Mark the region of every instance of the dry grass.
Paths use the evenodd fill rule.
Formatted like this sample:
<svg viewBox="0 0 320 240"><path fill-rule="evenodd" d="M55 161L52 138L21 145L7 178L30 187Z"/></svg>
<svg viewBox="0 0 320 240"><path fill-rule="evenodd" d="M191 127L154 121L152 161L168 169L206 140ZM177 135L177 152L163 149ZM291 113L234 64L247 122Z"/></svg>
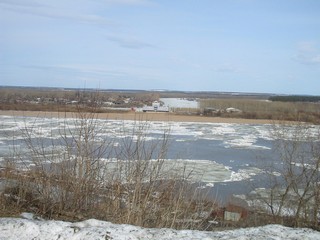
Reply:
<svg viewBox="0 0 320 240"><path fill-rule="evenodd" d="M44 112L59 112L63 113L70 112L74 112L74 113L78 111L78 106L76 105L69 105L49 104L41 104L21 103L2 103L0 106L0 110L4 111L8 110L21 111L31 111L35 112L39 111ZM94 111L96 111L96 113L125 113L130 111L128 110L123 110L108 108L94 108ZM93 110L92 107L88 106L85 110L89 112Z"/></svg>

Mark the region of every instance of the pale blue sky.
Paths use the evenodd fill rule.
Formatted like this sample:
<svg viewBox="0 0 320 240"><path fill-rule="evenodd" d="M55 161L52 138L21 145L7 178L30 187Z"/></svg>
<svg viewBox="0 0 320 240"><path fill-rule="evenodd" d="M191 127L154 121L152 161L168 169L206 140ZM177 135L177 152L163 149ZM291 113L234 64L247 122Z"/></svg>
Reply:
<svg viewBox="0 0 320 240"><path fill-rule="evenodd" d="M0 85L21 86L38 86L112 89L159 89L201 91L221 91L320 95L320 0L314 0L41 0L0 0Z"/></svg>

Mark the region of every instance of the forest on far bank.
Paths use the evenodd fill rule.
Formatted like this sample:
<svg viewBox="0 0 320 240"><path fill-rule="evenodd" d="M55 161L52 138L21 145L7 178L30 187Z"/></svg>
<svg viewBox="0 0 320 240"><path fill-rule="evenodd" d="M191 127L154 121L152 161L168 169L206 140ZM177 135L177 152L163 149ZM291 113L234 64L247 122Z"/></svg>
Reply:
<svg viewBox="0 0 320 240"><path fill-rule="evenodd" d="M286 96L273 96L269 97L269 100L272 101L291 102L320 102L320 96L313 96L295 95L290 95Z"/></svg>

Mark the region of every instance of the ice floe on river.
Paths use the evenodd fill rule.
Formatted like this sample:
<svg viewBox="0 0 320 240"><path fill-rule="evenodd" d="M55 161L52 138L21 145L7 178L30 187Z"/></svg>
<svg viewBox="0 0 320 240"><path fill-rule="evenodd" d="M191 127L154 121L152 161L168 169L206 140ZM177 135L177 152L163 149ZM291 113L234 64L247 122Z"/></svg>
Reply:
<svg viewBox="0 0 320 240"><path fill-rule="evenodd" d="M164 122L158 121L150 122L123 120L116 120L96 119L94 123L98 130L95 141L102 142L107 138L112 139L112 146L119 149L124 140L131 138L134 142L138 140L137 136L133 134L133 129L135 132L145 131L144 141L149 142L155 141L163 136L164 133L168 133L170 142L169 153L165 161L165 165L169 166L174 163L179 169L187 165L189 169L193 168L193 174L204 183L227 182L241 181L245 179L249 179L262 172L253 164L257 164L256 157L262 150L264 155L263 157L269 161L272 147L272 138L270 134L271 126L267 125L242 124L220 123L180 122ZM12 151L20 151L22 157L26 151L23 140L25 138L24 131L31 130L31 138L41 143L41 138L49 144L54 143L54 147L44 145L44 153L53 154L63 150L63 147L58 141L62 133L71 134L77 132L77 123L75 119L69 118L50 118L20 117L0 116L0 165ZM319 131L318 127L314 127L311 132L315 133ZM29 163L26 158L24 163Z"/></svg>

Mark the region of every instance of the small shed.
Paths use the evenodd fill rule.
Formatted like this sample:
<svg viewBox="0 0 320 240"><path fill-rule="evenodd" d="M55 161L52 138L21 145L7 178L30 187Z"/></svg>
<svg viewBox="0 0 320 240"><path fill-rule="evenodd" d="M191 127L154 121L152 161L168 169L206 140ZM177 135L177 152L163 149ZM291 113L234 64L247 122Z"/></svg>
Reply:
<svg viewBox="0 0 320 240"><path fill-rule="evenodd" d="M215 115L220 112L220 110L215 108L204 108L203 111L203 115L207 116L211 116Z"/></svg>
<svg viewBox="0 0 320 240"><path fill-rule="evenodd" d="M247 218L248 216L248 210L245 208L240 206L229 204L227 206L218 210L212 212L211 216L216 219L219 219L225 221L238 221L241 219Z"/></svg>

